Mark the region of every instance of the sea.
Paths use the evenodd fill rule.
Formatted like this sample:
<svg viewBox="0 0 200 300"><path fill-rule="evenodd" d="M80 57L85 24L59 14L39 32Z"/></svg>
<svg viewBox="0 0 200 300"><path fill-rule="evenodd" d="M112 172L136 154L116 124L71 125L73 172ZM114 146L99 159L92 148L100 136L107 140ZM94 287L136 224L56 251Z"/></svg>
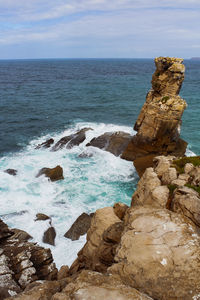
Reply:
<svg viewBox="0 0 200 300"><path fill-rule="evenodd" d="M65 233L82 212L91 213L100 208L110 206L119 201L129 205L138 181L138 177L132 163L124 160L100 149L86 146L89 141L105 132L122 131L135 134L133 127L141 108L144 104L146 95L151 86L151 78L155 68L154 59L40 59L36 60L0 60L0 218L13 228L17 228L27 231L39 245L51 249L55 261L58 268L62 265L71 265L79 251L86 241L86 236L81 236L79 240L73 241L64 237ZM187 155L200 155L200 61L190 60L185 60L186 72L180 95L187 101L188 106L182 117L181 137L188 142ZM85 127L94 129L86 132L86 140L78 146L53 152L48 149L36 149L37 145L52 137L56 142L62 137L69 135ZM43 213L49 216L56 231L55 247L42 242L44 231L50 226L48 221L35 221L36 213ZM44 176L36 178L38 171L45 166L51 168L59 165L63 167L64 179L56 182L51 182ZM9 168L17 169L17 176L11 176L3 171ZM78 156L83 152L88 154L86 158Z"/></svg>

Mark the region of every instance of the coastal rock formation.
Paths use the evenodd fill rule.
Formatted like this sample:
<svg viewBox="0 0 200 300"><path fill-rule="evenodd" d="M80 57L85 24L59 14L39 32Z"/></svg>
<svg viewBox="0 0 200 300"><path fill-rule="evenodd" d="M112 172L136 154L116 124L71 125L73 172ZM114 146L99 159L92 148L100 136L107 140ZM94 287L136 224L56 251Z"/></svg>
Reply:
<svg viewBox="0 0 200 300"><path fill-rule="evenodd" d="M126 148L129 143L131 139L131 135L127 133L120 131L116 132L107 132L100 136L96 138L94 138L85 146L91 146L99 148L104 150L110 152L116 156L117 156L121 155Z"/></svg>
<svg viewBox="0 0 200 300"><path fill-rule="evenodd" d="M121 221L115 214L112 207L105 207L105 208L97 210L94 215L92 219L90 228L87 234L87 242L78 254L78 257L72 265L70 269L70 273L72 274L82 269L88 269L103 272L107 270L108 264L103 261L100 256L101 256L99 251L100 247L102 250L102 243L104 243L103 234L110 226L116 223Z"/></svg>
<svg viewBox="0 0 200 300"><path fill-rule="evenodd" d="M50 249L45 249L36 245L36 244L27 241L31 236L25 232L18 229L11 230L1 219L0 221L0 291L1 295L5 295L0 299L4 299L6 297L15 295L21 291L25 289L28 284L37 280L43 279L49 280L56 279L57 274L57 270L53 261Z"/></svg>
<svg viewBox="0 0 200 300"><path fill-rule="evenodd" d="M141 176L146 168L152 166L153 158L159 155L172 155L180 157L184 155L187 145L187 143L180 138L180 133L181 117L186 106L186 102L178 95L184 78L185 67L182 63L183 59L163 57L159 57L155 59L156 70L152 77L152 89L148 92L145 103L142 108L134 127L137 132L136 136L134 136L122 154L122 158L133 161L139 175Z"/></svg>
<svg viewBox="0 0 200 300"><path fill-rule="evenodd" d="M92 130L92 128L83 128L77 132L68 136L66 136L62 138L52 147L52 151L57 151L65 147L69 149L80 144L86 139L86 135L85 134L88 130Z"/></svg>
<svg viewBox="0 0 200 300"><path fill-rule="evenodd" d="M92 213L89 215L85 213L82 213L75 221L70 228L64 235L67 238L71 239L72 241L77 240L78 240L80 236L86 234L88 230L90 227L92 217L94 214Z"/></svg>
<svg viewBox="0 0 200 300"><path fill-rule="evenodd" d="M52 181L56 181L64 179L63 175L63 171L62 167L58 165L54 168L42 168L38 173L36 176L36 177L40 177L41 175L45 175L47 177Z"/></svg>
<svg viewBox="0 0 200 300"><path fill-rule="evenodd" d="M50 148L54 142L54 139L51 138L42 143L38 145L37 145L35 149L48 148Z"/></svg>
<svg viewBox="0 0 200 300"><path fill-rule="evenodd" d="M17 174L17 170L13 169L7 169L3 172L10 174L8 175L16 176Z"/></svg>
<svg viewBox="0 0 200 300"><path fill-rule="evenodd" d="M123 282L149 295L153 298L162 300L177 299L192 299L200 293L200 263L199 259L200 253L200 237L195 225L188 219L181 215L162 208L154 208L150 206L138 206L130 209L125 219L125 228L115 256L116 263L109 268L108 272L119 275Z"/></svg>
<svg viewBox="0 0 200 300"><path fill-rule="evenodd" d="M54 227L53 226L49 227L44 233L43 238L43 243L45 243L55 246L56 231Z"/></svg>

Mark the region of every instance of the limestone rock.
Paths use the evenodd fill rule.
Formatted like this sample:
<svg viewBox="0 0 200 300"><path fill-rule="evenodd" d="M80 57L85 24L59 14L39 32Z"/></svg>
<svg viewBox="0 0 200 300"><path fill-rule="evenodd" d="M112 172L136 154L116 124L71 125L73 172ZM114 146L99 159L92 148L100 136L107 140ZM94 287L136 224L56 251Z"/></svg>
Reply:
<svg viewBox="0 0 200 300"><path fill-rule="evenodd" d="M52 147L52 151L57 151L65 147L69 149L75 146L77 146L83 142L86 138L86 137L85 133L89 130L94 130L90 128L83 128L77 132L68 136L66 136L62 138Z"/></svg>
<svg viewBox="0 0 200 300"><path fill-rule="evenodd" d="M172 200L172 210L175 212L181 213L183 214L193 221L196 225L200 227L200 197L199 193L192 189L187 187L183 187L181 188L177 188L174 194L174 196Z"/></svg>
<svg viewBox="0 0 200 300"><path fill-rule="evenodd" d="M83 213L76 219L76 220L72 225L70 229L66 232L64 236L74 241L74 240L78 240L80 236L86 234L88 230L90 227L91 221L93 214L87 215L89 214Z"/></svg>
<svg viewBox="0 0 200 300"><path fill-rule="evenodd" d="M101 270L105 271L107 269L107 265L106 265L99 260L99 247L103 240L103 232L109 228L112 225L121 220L116 216L112 207L105 207L96 211L92 219L90 228L87 233L87 242L82 249L78 252L78 257L72 265L70 269L70 274L75 273L79 270L84 269L82 268L93 270L97 270L97 271Z"/></svg>
<svg viewBox="0 0 200 300"><path fill-rule="evenodd" d="M160 57L155 59L156 70L152 78L152 88L147 95L145 103L135 124L134 128L137 132L136 136L134 136L124 151L121 157L125 159L133 161L139 176L141 176L146 168L152 166L154 157L160 155L166 155L183 156L187 147L187 143L180 139L180 131L181 117L186 106L186 102L178 95L184 78L184 67L182 64L182 59Z"/></svg>
<svg viewBox="0 0 200 300"><path fill-rule="evenodd" d="M55 246L55 242L56 234L55 228L52 226L48 228L44 233L43 238L43 242L51 245Z"/></svg>
<svg viewBox="0 0 200 300"><path fill-rule="evenodd" d="M195 226L186 218L182 214L177 214L166 209L160 209L149 206L139 206L130 209L126 215L125 222L125 227L115 258L116 263L109 268L108 272L119 275L123 282L151 296L152 298L162 300L182 299L186 300L193 299L200 293L200 263L199 259L200 251L200 238Z"/></svg>
<svg viewBox="0 0 200 300"><path fill-rule="evenodd" d="M113 207L114 211L114 212L119 219L122 220L123 220L127 209L128 209L128 206L125 204L120 202L116 202L118 203L115 203Z"/></svg>
<svg viewBox="0 0 200 300"><path fill-rule="evenodd" d="M37 145L35 149L46 148L50 148L54 142L54 139L51 138L42 143L38 145Z"/></svg>
<svg viewBox="0 0 200 300"><path fill-rule="evenodd" d="M8 175L16 176L17 174L17 170L13 169L7 169L3 172L10 174Z"/></svg>
<svg viewBox="0 0 200 300"><path fill-rule="evenodd" d="M173 181L177 179L177 172L175 168L171 167L169 168L168 168L164 174L162 176L162 182L164 185L168 185L169 184Z"/></svg>
<svg viewBox="0 0 200 300"><path fill-rule="evenodd" d="M107 132L100 136L91 140L86 146L91 146L99 148L104 150L110 152L116 156L117 156L121 155L124 150L127 146L131 139L131 135L127 133L119 131L120 132Z"/></svg>
<svg viewBox="0 0 200 300"><path fill-rule="evenodd" d="M58 165L54 168L43 168L38 172L39 173L35 176L38 177L42 175L45 175L47 177L52 181L57 181L65 178L63 176L63 171L62 167Z"/></svg>
<svg viewBox="0 0 200 300"><path fill-rule="evenodd" d="M77 276L76 280L67 285L60 293L56 293L52 298L52 300L67 300L71 299L82 300L86 299L89 300L100 300L104 299L108 300L148 300L153 299L133 288L129 287L122 283L119 279L112 275L104 275L100 273L89 271L83 271Z"/></svg>

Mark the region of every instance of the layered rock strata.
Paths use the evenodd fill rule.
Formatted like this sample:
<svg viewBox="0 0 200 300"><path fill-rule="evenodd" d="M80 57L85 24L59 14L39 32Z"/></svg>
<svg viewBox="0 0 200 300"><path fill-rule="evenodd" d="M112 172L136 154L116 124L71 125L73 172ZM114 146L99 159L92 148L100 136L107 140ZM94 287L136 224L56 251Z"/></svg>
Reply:
<svg viewBox="0 0 200 300"><path fill-rule="evenodd" d="M152 88L148 93L146 97L146 101L142 108L134 127L137 132L136 136L134 136L129 144L122 154L122 158L133 161L139 175L141 176L146 168L152 166L153 157L160 155L168 155L183 156L187 147L187 143L180 138L180 133L181 117L186 106L186 102L178 95L184 78L185 67L182 63L183 59L163 57L159 57L155 59L156 70L152 77Z"/></svg>

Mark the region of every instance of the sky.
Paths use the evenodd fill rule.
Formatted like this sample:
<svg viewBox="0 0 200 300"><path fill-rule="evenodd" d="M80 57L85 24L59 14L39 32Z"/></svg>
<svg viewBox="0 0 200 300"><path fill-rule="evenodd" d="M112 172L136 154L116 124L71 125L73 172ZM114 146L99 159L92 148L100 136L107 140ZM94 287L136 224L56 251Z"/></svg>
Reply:
<svg viewBox="0 0 200 300"><path fill-rule="evenodd" d="M200 0L64 0L0 0L0 59L55 58L152 58L158 56L174 56L187 58L200 56Z"/></svg>

